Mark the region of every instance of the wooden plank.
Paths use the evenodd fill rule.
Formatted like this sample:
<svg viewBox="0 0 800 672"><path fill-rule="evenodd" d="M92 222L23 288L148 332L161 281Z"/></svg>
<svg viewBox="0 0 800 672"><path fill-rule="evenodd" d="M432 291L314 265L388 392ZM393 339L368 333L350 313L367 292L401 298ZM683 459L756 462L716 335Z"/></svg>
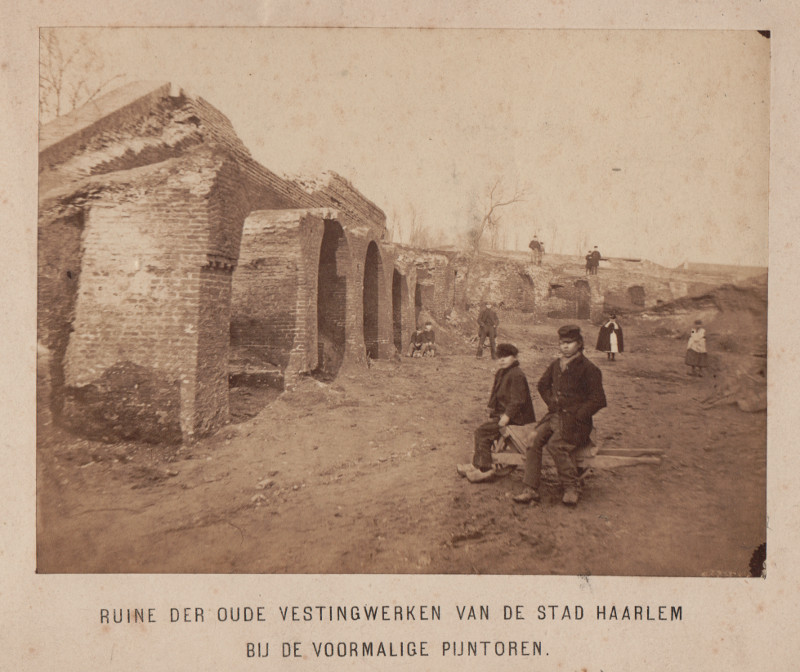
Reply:
<svg viewBox="0 0 800 672"><path fill-rule="evenodd" d="M656 455L629 456L607 455L600 454L596 456L584 458L581 462L581 466L602 469L609 469L646 464L657 465L661 463L661 457ZM524 466L525 456L515 452L499 452L493 454L493 462L505 465ZM552 466L552 459L546 452L543 456L543 464L548 464Z"/></svg>
<svg viewBox="0 0 800 672"><path fill-rule="evenodd" d="M600 448L597 454L598 456L603 455L628 457L649 456L662 456L665 452L660 449L636 449L614 448Z"/></svg>

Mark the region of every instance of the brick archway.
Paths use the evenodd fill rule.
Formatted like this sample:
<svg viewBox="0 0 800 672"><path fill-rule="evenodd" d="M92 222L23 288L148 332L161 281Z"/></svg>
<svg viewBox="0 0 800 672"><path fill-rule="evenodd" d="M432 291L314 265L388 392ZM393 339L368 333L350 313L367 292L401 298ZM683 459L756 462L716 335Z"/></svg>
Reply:
<svg viewBox="0 0 800 672"><path fill-rule="evenodd" d="M349 246L341 225L334 220L325 220L319 258L317 307L317 327L318 371L327 376L335 376L341 365L344 356L346 339L347 291L347 275L350 263L350 255Z"/></svg>
<svg viewBox="0 0 800 672"><path fill-rule="evenodd" d="M410 325L408 325L409 291L408 282L407 278L396 269L393 270L392 291L392 310L393 342L396 349L402 354Z"/></svg>
<svg viewBox="0 0 800 672"><path fill-rule="evenodd" d="M576 317L579 319L590 319L591 309L591 290L589 284L586 280L578 280L575 282L576 296Z"/></svg>
<svg viewBox="0 0 800 672"><path fill-rule="evenodd" d="M380 298L382 294L383 266L379 249L375 241L371 241L368 246L364 263L363 302L363 330L364 340L367 356L372 359L380 358Z"/></svg>

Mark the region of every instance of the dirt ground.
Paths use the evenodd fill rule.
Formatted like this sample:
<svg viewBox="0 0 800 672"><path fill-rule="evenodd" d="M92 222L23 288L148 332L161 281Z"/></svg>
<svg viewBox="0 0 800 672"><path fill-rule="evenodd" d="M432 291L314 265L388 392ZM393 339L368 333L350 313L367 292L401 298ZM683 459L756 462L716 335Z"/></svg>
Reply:
<svg viewBox="0 0 800 672"><path fill-rule="evenodd" d="M600 446L662 449L663 463L594 472L587 480L577 508L563 507L554 473L546 472L541 505L514 505L510 496L522 489L520 473L477 486L456 475L456 463L470 461L473 430L483 419L496 364L488 356L477 360L468 343L452 343L441 357L374 362L370 368L342 370L329 385L307 377L292 391L232 389L232 423L214 436L184 447L89 442L48 427L40 432L37 464L38 570L43 572L364 573L638 575L675 576L748 576L751 554L766 538L766 412L748 413L729 403L705 409L700 402L714 394L717 379L688 377L683 361L685 340L653 335L649 325L623 322L627 352L612 363L591 348L597 328L584 321L588 356L603 369L608 406L595 417ZM520 347L520 362L533 387L556 350L554 321L533 325L530 317L504 315L500 334ZM721 353L725 366L751 366L752 355ZM545 413L542 401L533 399L538 417Z"/></svg>

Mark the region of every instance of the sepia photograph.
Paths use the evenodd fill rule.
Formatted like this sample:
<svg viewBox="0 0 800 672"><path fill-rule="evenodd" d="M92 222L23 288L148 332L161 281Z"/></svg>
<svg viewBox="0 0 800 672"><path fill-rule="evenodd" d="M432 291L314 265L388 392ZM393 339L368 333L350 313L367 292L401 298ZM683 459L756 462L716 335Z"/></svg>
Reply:
<svg viewBox="0 0 800 672"><path fill-rule="evenodd" d="M563 575L637 577L762 577L767 555L767 347L771 33L767 30L248 28L40 28L39 95L36 394L36 573Z"/></svg>

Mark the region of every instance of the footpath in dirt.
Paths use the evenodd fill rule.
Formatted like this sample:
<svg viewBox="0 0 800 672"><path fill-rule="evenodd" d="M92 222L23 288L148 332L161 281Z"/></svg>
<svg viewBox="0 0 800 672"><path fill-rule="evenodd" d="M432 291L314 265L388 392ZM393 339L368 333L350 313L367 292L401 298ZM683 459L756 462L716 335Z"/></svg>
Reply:
<svg viewBox="0 0 800 672"><path fill-rule="evenodd" d="M613 363L591 348L597 328L584 321L588 355L603 371L608 406L595 417L601 447L662 450L662 463L596 471L588 478L577 508L563 507L554 474L547 471L540 505L513 504L511 496L522 489L520 472L488 483L472 484L456 475L456 464L471 459L473 430L483 420L496 364L488 356L478 360L468 343L452 341L440 357L375 361L370 368L342 370L330 384L307 377L292 391L232 389L232 423L214 436L186 446L96 443L50 428L41 430L37 460L38 571L45 572L362 573L637 575L672 576L748 576L753 551L766 540L766 412L747 413L731 403L703 404L718 391L719 379L689 377L682 362L686 342L671 336L656 336L644 325L625 325L626 352ZM516 344L532 390L548 362L557 354L554 321L532 325L530 318L505 316L500 335ZM726 353L726 366L749 366L753 355ZM538 418L546 412L542 401L533 398Z"/></svg>

